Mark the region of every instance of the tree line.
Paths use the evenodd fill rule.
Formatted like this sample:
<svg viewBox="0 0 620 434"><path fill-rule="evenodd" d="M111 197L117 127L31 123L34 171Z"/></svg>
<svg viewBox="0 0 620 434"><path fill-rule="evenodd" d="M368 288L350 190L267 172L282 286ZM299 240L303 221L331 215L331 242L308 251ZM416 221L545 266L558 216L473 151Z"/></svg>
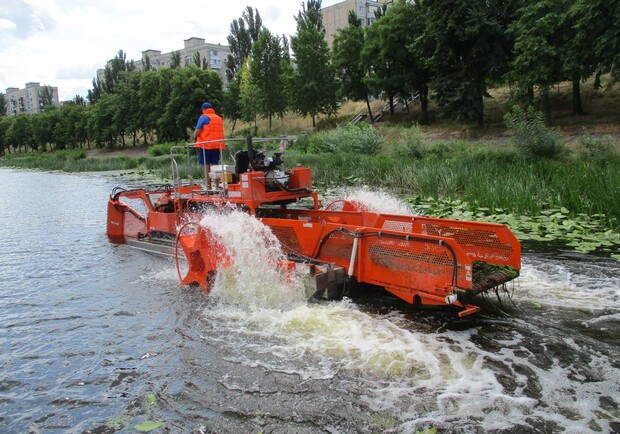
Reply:
<svg viewBox="0 0 620 434"><path fill-rule="evenodd" d="M434 101L443 115L460 121L484 124L484 102L490 88L510 84L514 102L526 106L539 105L550 122L549 96L553 85L569 80L573 87L573 112L582 113L581 84L593 76L595 86L600 86L602 74L609 74L614 82L620 80L620 0L397 0L376 10L373 23L365 28L354 11L349 14L349 25L337 31L332 49L327 46L321 12L321 0L307 0L296 16L296 33L289 38L273 34L263 25L259 12L249 6L231 23L228 41L231 53L226 62L227 85L198 58L191 66L154 70L147 65L139 73L121 50L106 68L103 78L94 80L86 101L78 97L59 109L51 108L39 115L0 116L0 152L24 149L63 149L77 147L115 147L130 144L188 140L202 101L210 100L234 129L237 121L255 122L259 117L271 120L290 111L311 118L314 127L318 117L335 114L340 102L346 99L368 102L374 97L384 97L393 113L396 98L407 99L415 95L421 107L421 123L428 119L429 101Z"/></svg>

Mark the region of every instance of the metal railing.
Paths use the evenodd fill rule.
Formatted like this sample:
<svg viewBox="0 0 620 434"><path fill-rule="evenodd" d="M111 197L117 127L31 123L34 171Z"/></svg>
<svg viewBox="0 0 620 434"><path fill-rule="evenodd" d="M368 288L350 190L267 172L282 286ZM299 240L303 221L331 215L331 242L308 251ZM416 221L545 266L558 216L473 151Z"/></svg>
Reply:
<svg viewBox="0 0 620 434"><path fill-rule="evenodd" d="M218 165L227 165L224 161L226 154L230 159L232 165L236 165L236 160L231 150L233 144L244 143L250 160L252 160L254 155L254 144L274 142L278 143L279 151L284 154L290 140L294 138L285 136L281 137L253 138L249 136L245 138L235 138L221 139L202 142L195 142L184 145L178 145L170 147L170 154L172 174L172 182L176 197L181 197L181 188L184 186L199 186L201 190L206 189L206 185L202 185L197 181L194 180L193 174L194 170L198 165L195 149L202 153L205 149L201 146L213 143L219 143L223 142L226 146L226 150L220 149L220 156ZM184 159L187 176L186 180L183 179L179 165L179 159ZM227 182L222 184L221 193L225 194Z"/></svg>

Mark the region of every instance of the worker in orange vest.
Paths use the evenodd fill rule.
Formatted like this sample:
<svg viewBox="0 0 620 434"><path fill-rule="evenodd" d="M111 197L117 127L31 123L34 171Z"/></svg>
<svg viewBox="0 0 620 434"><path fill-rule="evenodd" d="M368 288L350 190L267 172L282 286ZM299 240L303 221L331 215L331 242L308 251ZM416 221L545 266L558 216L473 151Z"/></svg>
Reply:
<svg viewBox="0 0 620 434"><path fill-rule="evenodd" d="M207 181L208 189L211 190L212 184L209 175L211 165L219 164L220 152L226 149L223 122L222 118L216 114L212 106L209 102L204 102L201 107L202 113L198 120L194 133L196 141L193 147L200 148L198 159L199 165L203 166L205 177Z"/></svg>

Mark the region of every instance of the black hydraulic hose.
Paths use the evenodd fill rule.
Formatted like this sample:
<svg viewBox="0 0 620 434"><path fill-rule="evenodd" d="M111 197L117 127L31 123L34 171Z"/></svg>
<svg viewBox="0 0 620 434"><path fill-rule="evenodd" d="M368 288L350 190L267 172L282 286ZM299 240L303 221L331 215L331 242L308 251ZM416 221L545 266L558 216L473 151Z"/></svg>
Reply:
<svg viewBox="0 0 620 434"><path fill-rule="evenodd" d="M281 186L281 189L291 193L312 193L312 190L304 187L294 188L290 188L283 186Z"/></svg>
<svg viewBox="0 0 620 434"><path fill-rule="evenodd" d="M449 252L452 258L453 267L452 280L452 286L456 288L458 279L458 262L456 256L456 254L451 246L443 242L443 240L431 240L409 235L402 235L380 232L382 231L372 232L366 232L359 234L343 227L339 227L327 233L319 242L319 247L315 256L314 255L315 260L319 255L324 244L334 233L338 232L357 238L364 238L373 236L380 237L384 237L409 241L416 241L418 242L436 244L446 248Z"/></svg>
<svg viewBox="0 0 620 434"><path fill-rule="evenodd" d="M114 200L117 200L119 195L127 191L125 188L116 186L118 187L114 187L111 194L111 198Z"/></svg>

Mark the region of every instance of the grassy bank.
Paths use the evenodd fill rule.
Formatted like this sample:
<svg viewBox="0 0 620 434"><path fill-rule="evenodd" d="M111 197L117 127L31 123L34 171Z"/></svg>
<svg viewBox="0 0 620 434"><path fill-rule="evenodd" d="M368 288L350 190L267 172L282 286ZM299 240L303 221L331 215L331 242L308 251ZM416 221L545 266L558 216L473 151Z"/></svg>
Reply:
<svg viewBox="0 0 620 434"><path fill-rule="evenodd" d="M477 207L510 211L515 214L536 215L548 209L565 208L573 215L585 214L605 216L607 227L617 229L620 221L620 157L613 151L599 157L585 156L583 149L567 150L557 158L529 160L522 157L512 145L459 140L427 142L416 128L392 127L383 131L366 144L367 149L349 149L352 145L345 135L337 138L341 143L316 145L300 139L287 152L285 160L289 166L301 164L312 168L315 184L320 187L364 185L389 189L405 197L418 197L453 200L461 199ZM0 159L0 165L5 166L74 172L120 170L137 170L149 172L164 179L170 179L170 159L165 151L131 157L120 155L86 158L85 151L67 151L44 153L13 154ZM330 145L334 149L316 149Z"/></svg>
<svg viewBox="0 0 620 434"><path fill-rule="evenodd" d="M482 153L470 155L454 154L451 159L427 158L406 161L387 156L367 156L356 154L322 155L290 153L287 157L289 161L294 161L313 168L315 181L320 185L332 186L347 185L363 185L383 187L394 190L406 197L420 196L426 198L463 199L474 206L519 214L536 215L547 209L566 208L572 214L605 215L608 227L617 229L620 215L620 158L616 157L604 162L594 162L574 160L528 162L517 158L513 159L499 154L496 159Z"/></svg>
<svg viewBox="0 0 620 434"><path fill-rule="evenodd" d="M285 155L285 165L290 168L298 164L312 168L315 187L319 190L361 186L389 190L411 202L420 212L437 217L506 223L522 241L558 242L583 252L599 251L620 260L620 155L614 150L612 141L583 137L577 147L560 146L554 158L526 158L518 148L507 142L453 140L445 141L429 141L417 127L392 127L380 130L369 127L361 131L349 128L311 135L298 140L290 146ZM100 154L89 159L84 151L68 151L39 154L16 154L0 159L0 165L5 166L74 172L120 170L152 175L168 182L171 176L169 146L159 145L148 152L136 153L132 156ZM267 156L277 151L278 143L273 142L266 152ZM195 165L193 177L198 180L201 176ZM181 163L181 176L187 178Z"/></svg>

